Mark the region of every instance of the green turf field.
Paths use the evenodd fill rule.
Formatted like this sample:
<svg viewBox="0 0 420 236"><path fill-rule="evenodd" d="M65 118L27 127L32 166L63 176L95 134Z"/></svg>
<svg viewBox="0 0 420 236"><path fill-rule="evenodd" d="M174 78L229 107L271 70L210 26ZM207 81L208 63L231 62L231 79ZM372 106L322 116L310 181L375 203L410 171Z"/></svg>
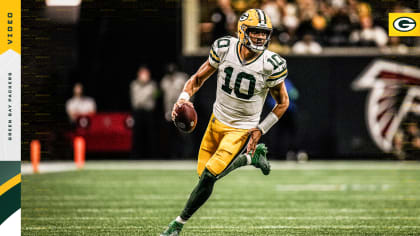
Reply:
<svg viewBox="0 0 420 236"><path fill-rule="evenodd" d="M385 168L351 168L351 163L345 168L329 169L327 164L322 168L304 168L276 169L268 176L263 176L258 169L248 169L238 170L217 182L212 196L205 206L199 210L185 226L182 235L236 235L420 235L420 168L403 169L391 163ZM112 170L88 169L88 170L23 176L22 191L22 235L34 236L69 235L158 235L174 217L178 215L197 180L195 170Z"/></svg>

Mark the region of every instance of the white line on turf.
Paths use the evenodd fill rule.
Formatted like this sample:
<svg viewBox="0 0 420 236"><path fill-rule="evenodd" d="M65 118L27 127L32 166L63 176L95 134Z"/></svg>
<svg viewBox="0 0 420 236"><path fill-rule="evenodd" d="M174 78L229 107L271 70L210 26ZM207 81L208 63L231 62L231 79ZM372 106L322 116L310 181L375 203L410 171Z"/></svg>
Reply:
<svg viewBox="0 0 420 236"><path fill-rule="evenodd" d="M386 184L277 184L276 186L276 190L279 191L386 191L390 189L392 185Z"/></svg>
<svg viewBox="0 0 420 236"><path fill-rule="evenodd" d="M254 226L246 226L242 225L240 226L220 226L214 225L212 226L189 226L188 229L239 229L243 230L260 229L319 229L420 229L420 226L401 225L393 226L387 226L379 225L381 226L359 225L304 225L296 226L276 225ZM117 227L111 226L47 226L39 227L41 226L28 227L22 226L22 230L59 230L70 229L74 230L76 229L80 230L99 229L112 229L116 230L119 229L121 230L128 229L156 228L157 227L129 226L121 226Z"/></svg>
<svg viewBox="0 0 420 236"><path fill-rule="evenodd" d="M117 212L124 213L149 212L160 212L179 211L179 207L169 207L154 209L132 208L110 208L106 209L102 208L80 208L76 207L69 209L63 209L47 208L37 207L33 209L25 207L26 211L35 211L58 212L67 212L90 213L113 213ZM395 209L391 208L377 209L366 209L362 208L354 209L345 208L329 209L322 208L318 209L307 208L303 209L291 208L276 208L277 211L286 212L315 212L338 213L373 213L410 212L415 212L420 211L420 208L401 208ZM268 209L272 210L273 208L234 208L229 210L229 212L252 213L259 212L267 212ZM212 208L204 209L202 210L206 212L217 213L226 213L227 209L223 208L212 207Z"/></svg>
<svg viewBox="0 0 420 236"><path fill-rule="evenodd" d="M38 203L31 207L69 207L74 208L84 206L104 206L116 208L119 207L129 207L129 206L141 208L153 207L158 208L156 207L168 209L165 207L173 206L175 202L155 202L133 203L133 201L121 201L97 202L86 204L88 203L81 203L70 201L63 202L59 201L51 201L47 203ZM220 207L225 206L227 210L230 207L248 207L252 204L253 207L262 207L268 209L273 209L273 208L281 210L282 203L267 203L266 201L256 202L252 202L252 203L248 201L238 202L215 201L208 204L211 207ZM307 199L297 200L291 199L288 200L289 204L304 203L310 202L327 204L333 200L330 199L319 199L315 200ZM399 199L394 201L404 202L411 201L419 201L414 199ZM384 201L380 199L370 200L368 201ZM343 201L342 199L338 201Z"/></svg>
<svg viewBox="0 0 420 236"><path fill-rule="evenodd" d="M204 216L202 217L195 217L196 220L229 220L233 219L240 220L420 220L420 217L414 216L393 216L389 217L383 216L378 217L364 216L310 216L298 217L276 216L249 216L251 217L243 216L234 217L224 216L219 216L215 217L207 216L209 217ZM118 216L106 217L100 216L102 217L23 217L22 220L43 221L78 221L93 220L97 221L114 220L144 220L161 219L162 217L153 216L149 217L135 217L137 216L129 217L122 217Z"/></svg>
<svg viewBox="0 0 420 236"><path fill-rule="evenodd" d="M407 161L403 162L399 161L346 161L312 161L303 163L280 161L270 161L273 170L420 170L420 162L414 161ZM147 170L195 170L197 165L195 161L87 161L84 169L93 170L136 170L140 169ZM76 170L75 162L65 161L57 162L41 162L39 167L40 173L68 171ZM23 162L21 168L22 174L31 174L33 173L31 164L27 162ZM255 168L250 166L242 168L244 170L255 170Z"/></svg>
<svg viewBox="0 0 420 236"><path fill-rule="evenodd" d="M56 198L40 197L26 198L22 199L22 202L34 203L32 202L36 201L51 201L47 204L55 204L51 202L57 201L59 202L70 201L93 201L98 203L102 202L111 203L119 202L120 203L129 203L137 200L154 201L153 205L154 204L163 204L158 201L185 201L188 199L188 195L183 197L174 197L146 198L115 199L111 198L109 199L96 199L76 198L72 199ZM212 201L255 201L264 202L267 204L273 203L273 201L281 201L285 200L289 201L313 201L311 202L318 201L341 200L340 198L332 196L309 197L305 196L295 197L294 196L292 200L289 196L282 196L269 199L265 199L256 197L252 199L248 198L236 199L238 198L213 198ZM420 201L420 196L405 195L395 196L368 196L360 195L362 196L357 196L352 195L347 197L346 200L358 200L381 201ZM231 203L223 203L226 204L233 204ZM152 204L149 201L148 204Z"/></svg>

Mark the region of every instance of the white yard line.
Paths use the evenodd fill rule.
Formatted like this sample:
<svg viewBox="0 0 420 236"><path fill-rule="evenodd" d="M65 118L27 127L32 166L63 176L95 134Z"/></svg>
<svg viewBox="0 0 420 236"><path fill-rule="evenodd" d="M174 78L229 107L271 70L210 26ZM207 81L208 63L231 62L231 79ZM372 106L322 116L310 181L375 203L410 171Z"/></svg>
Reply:
<svg viewBox="0 0 420 236"><path fill-rule="evenodd" d="M276 184L276 191L364 191L362 192L369 191L387 191L393 188L393 185L387 184L348 184L342 183L344 184Z"/></svg>
<svg viewBox="0 0 420 236"><path fill-rule="evenodd" d="M406 161L402 162L398 161L356 161L352 162L346 161L312 161L303 163L280 161L271 161L272 170L420 170L420 162L414 161ZM84 169L89 170L195 170L197 165L195 161L87 161ZM39 167L40 173L44 173L68 171L72 171L77 169L73 161L61 161L59 162L41 162ZM32 165L28 162L22 162L22 174L33 174ZM244 170L256 170L251 166L241 168Z"/></svg>
<svg viewBox="0 0 420 236"><path fill-rule="evenodd" d="M242 230L263 229L326 229L379 229L420 229L420 226L401 225L395 226L387 226L379 225L381 226L361 225L330 225L332 226L324 225L304 225L296 226L276 225L254 226L221 226L215 225L213 226L189 226L188 229L203 229L201 230L210 229L238 229ZM119 230L136 229L138 230L146 228L150 229L155 228L161 228L159 227L125 226L114 227L112 226L49 226L39 227L41 226L28 227L22 226L22 230L65 230L63 229L72 230L81 230L94 229L109 230L107 229Z"/></svg>
<svg viewBox="0 0 420 236"><path fill-rule="evenodd" d="M77 170L77 168L74 162L41 162L39 165L39 173L46 173L57 172L72 171ZM27 162L22 162L21 168L21 172L23 175L34 174L33 169L31 164Z"/></svg>
<svg viewBox="0 0 420 236"><path fill-rule="evenodd" d="M385 217L355 216L310 216L298 217L276 216L254 216L250 217L242 216L234 216L236 217L228 216L218 216L216 217L196 217L193 219L200 220L232 220L233 218L236 220L420 220L420 216L397 216ZM22 220L45 221L76 221L93 220L97 221L116 220L114 219L123 220L154 220L160 219L163 217L126 217L115 216L111 217L23 217Z"/></svg>
<svg viewBox="0 0 420 236"><path fill-rule="evenodd" d="M179 211L179 207L169 207L152 209L136 208L131 207L129 208L83 208L75 206L75 208L63 209L36 207L36 212L64 212L91 213L130 213L153 212L157 212ZM360 208L356 209L342 208L333 209L329 208L319 208L315 209L311 208L302 209L292 208L276 208L277 211L282 212L299 212L310 213L314 212L329 213L402 213L407 212L420 211L420 208L409 208L387 209L370 209ZM267 212L268 209L273 211L273 208L234 208L229 210L229 212L240 213L255 213L259 211L262 212ZM212 207L208 209L203 209L203 211L220 214L226 213L227 209L223 207ZM31 208L25 208L29 210Z"/></svg>
<svg viewBox="0 0 420 236"><path fill-rule="evenodd" d="M135 200L156 201L168 201L186 200L189 195L141 195L126 196L118 198L94 195L60 196L41 196L43 195L29 197L23 196L22 201L32 202L35 201L85 201L108 202L131 202ZM226 196L222 197L216 196L212 196L212 201L250 201L254 202L258 201L267 202L271 202L280 200L295 201L315 201L332 200L343 199L338 196L322 196L309 198L305 196L294 196L292 200L289 196L282 196L281 195L268 199L261 196L249 196L230 198ZM388 200L392 201L405 200L420 200L420 196L416 195L397 195L393 194L392 196L386 195L373 196L364 194L358 195L353 194L346 196L346 200L376 200L381 201Z"/></svg>

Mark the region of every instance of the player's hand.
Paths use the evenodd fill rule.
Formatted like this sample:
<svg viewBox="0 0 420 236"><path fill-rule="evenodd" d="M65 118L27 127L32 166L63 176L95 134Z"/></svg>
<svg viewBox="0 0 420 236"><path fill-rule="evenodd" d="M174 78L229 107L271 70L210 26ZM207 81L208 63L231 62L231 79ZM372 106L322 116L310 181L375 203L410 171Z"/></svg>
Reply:
<svg viewBox="0 0 420 236"><path fill-rule="evenodd" d="M189 101L182 99L180 99L174 104L173 109L171 115L172 116L172 120L175 121L175 117L177 116L176 109L176 108L181 106L182 104L186 104L192 107L193 108L194 108L193 103L192 103Z"/></svg>
<svg viewBox="0 0 420 236"><path fill-rule="evenodd" d="M250 139L247 146L247 153L252 152L252 155L254 155L256 147L256 146L262 135L262 131L257 128L253 128L248 131L248 132L250 136Z"/></svg>

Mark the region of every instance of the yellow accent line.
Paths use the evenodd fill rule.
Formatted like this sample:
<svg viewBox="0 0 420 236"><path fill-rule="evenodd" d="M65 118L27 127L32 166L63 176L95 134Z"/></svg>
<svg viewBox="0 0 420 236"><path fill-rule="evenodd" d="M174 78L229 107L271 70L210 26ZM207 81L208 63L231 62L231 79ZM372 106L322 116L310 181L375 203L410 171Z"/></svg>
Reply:
<svg viewBox="0 0 420 236"><path fill-rule="evenodd" d="M244 61L244 60L241 56L240 51L241 43L238 43L237 50L237 54L239 57L241 61L242 64ZM247 65L253 62L260 57L261 54L264 53L265 52L260 52L262 53L255 56L252 60L248 61L246 61L246 65Z"/></svg>
<svg viewBox="0 0 420 236"><path fill-rule="evenodd" d="M214 57L215 58L218 60L220 60L220 59L213 51L213 49L211 49L210 53L211 51L211 53Z"/></svg>
<svg viewBox="0 0 420 236"><path fill-rule="evenodd" d="M19 174L14 177L10 179L6 182L0 186L0 196L2 195L9 190L21 182L21 174Z"/></svg>
<svg viewBox="0 0 420 236"><path fill-rule="evenodd" d="M287 73L287 68L284 72L276 76L271 76L268 78L273 79L278 78L282 76L286 73Z"/></svg>
<svg viewBox="0 0 420 236"><path fill-rule="evenodd" d="M238 43L237 46L237 54L242 64L243 60L241 57L240 52L241 43Z"/></svg>
<svg viewBox="0 0 420 236"><path fill-rule="evenodd" d="M260 55L255 56L252 60L246 62L248 63L246 64L251 64L249 63L253 62L258 58L260 58L258 56Z"/></svg>

